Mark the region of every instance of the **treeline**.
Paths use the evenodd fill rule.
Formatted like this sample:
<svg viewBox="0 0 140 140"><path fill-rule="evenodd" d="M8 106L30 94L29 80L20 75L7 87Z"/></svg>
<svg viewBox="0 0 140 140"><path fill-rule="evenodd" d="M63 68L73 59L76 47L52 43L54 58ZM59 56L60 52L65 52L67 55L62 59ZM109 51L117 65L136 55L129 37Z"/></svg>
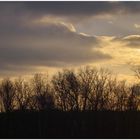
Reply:
<svg viewBox="0 0 140 140"><path fill-rule="evenodd" d="M88 67L81 68L76 71L68 69L64 69L63 71L60 71L51 78L51 79L41 74L35 74L31 80L26 81L20 78L13 80L8 79L10 78L3 79L0 84L0 112L11 112L15 110L21 110L19 111L30 110L38 110L36 111L45 110L49 110L56 109L64 111L88 111L86 110L95 111L101 111L105 110L116 111L122 111L131 110L135 111L139 110L140 100L139 96L140 94L140 88L139 84L128 86L125 81L121 81L117 80L117 78L113 76L109 70L103 69L98 69L86 66ZM134 72L137 74L137 78L139 76L138 69Z"/></svg>

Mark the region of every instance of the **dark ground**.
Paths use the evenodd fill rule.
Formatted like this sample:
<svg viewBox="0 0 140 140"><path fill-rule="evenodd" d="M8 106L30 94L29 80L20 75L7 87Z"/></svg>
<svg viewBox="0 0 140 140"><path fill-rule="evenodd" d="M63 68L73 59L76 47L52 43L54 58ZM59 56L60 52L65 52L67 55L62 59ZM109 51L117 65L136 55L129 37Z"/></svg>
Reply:
<svg viewBox="0 0 140 140"><path fill-rule="evenodd" d="M0 138L55 138L140 138L140 112L111 112L107 111L97 112L69 112L53 111L49 111L43 112L45 111L37 112L31 112L27 111L23 112L15 111L17 112L8 113L4 113L0 114Z"/></svg>

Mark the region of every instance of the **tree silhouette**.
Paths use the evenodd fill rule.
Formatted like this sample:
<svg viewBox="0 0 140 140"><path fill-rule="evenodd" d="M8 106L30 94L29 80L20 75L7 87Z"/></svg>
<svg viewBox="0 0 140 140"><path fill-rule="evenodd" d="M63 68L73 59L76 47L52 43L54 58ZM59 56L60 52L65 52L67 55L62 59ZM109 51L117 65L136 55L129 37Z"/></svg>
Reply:
<svg viewBox="0 0 140 140"><path fill-rule="evenodd" d="M78 80L74 72L74 71L66 69L61 72L57 72L59 73L53 77L52 81L54 89L55 94L57 97L57 101L58 107L59 105L61 109L65 111L70 110L80 110L79 101L79 85Z"/></svg>
<svg viewBox="0 0 140 140"><path fill-rule="evenodd" d="M29 83L24 81L23 79L19 78L17 79L16 79L14 83L15 89L15 101L17 104L17 108L20 110L24 110L28 109L28 107L31 97L31 90L29 86Z"/></svg>
<svg viewBox="0 0 140 140"><path fill-rule="evenodd" d="M82 104L81 102L82 109L83 111L87 109L91 109L90 106L91 108L90 102L92 105L94 96L93 93L94 95L94 83L97 77L98 73L96 69L91 69L90 67L86 67L82 69L79 69L78 73L78 77L80 85L80 89Z"/></svg>
<svg viewBox="0 0 140 140"><path fill-rule="evenodd" d="M54 101L53 96L50 85L49 84L46 78L42 76L44 75L41 74L35 74L33 79L32 80L32 94L33 94L35 99L34 100L35 104L37 104L37 108L40 110L51 108L54 108Z"/></svg>
<svg viewBox="0 0 140 140"><path fill-rule="evenodd" d="M137 86L133 85L130 89L130 92L127 103L127 109L129 110L133 110L134 111L138 110L139 103L139 99L137 93Z"/></svg>
<svg viewBox="0 0 140 140"><path fill-rule="evenodd" d="M48 76L41 74L35 74L31 80L26 80L19 78L14 80L6 79L2 79L0 86L0 94L1 112L9 112L17 109L22 111L27 109L32 110L48 110L56 108L65 111L86 111L90 110L95 111L109 110L116 111L135 110L139 110L140 92L140 88L139 83L135 84L127 85L126 81L117 80L117 77L112 75L112 74L109 70L101 68L99 69L93 67L85 66L87 67L80 68L76 71L69 69L65 69L56 73L50 80ZM136 75L138 75L139 68L137 70Z"/></svg>
<svg viewBox="0 0 140 140"><path fill-rule="evenodd" d="M3 108L4 111L7 112L13 111L15 104L14 103L15 93L15 89L13 84L9 79L6 79L2 80L2 82L0 86L0 97L2 102Z"/></svg>

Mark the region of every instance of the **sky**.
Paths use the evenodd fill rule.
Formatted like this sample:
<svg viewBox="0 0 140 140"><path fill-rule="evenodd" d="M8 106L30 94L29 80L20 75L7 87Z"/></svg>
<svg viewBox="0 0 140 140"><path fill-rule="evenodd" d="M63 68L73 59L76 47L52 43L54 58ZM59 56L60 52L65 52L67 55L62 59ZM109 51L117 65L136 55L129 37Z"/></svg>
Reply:
<svg viewBox="0 0 140 140"><path fill-rule="evenodd" d="M130 81L135 80L131 68L140 64L140 1L113 1L88 1L90 2L82 1L78 1L64 2L56 1L48 2L50 1L34 2L0 2L0 77L10 76L9 77L29 75L40 72L45 72L54 73L63 68L76 68L88 65L107 68L114 72L112 73L118 75L120 79L126 79Z"/></svg>

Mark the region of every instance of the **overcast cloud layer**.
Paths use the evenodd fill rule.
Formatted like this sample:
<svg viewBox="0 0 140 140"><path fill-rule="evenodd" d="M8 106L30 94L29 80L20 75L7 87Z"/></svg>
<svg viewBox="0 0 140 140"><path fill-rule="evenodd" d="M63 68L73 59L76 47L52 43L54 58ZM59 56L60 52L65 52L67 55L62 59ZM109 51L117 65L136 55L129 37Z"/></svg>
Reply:
<svg viewBox="0 0 140 140"><path fill-rule="evenodd" d="M17 28L16 26L17 31L12 34L11 33L7 31L1 38L2 38L0 46L0 60L1 68L5 68L10 65L12 66L16 65L41 66L59 66L83 64L88 62L92 62L104 59L110 59L111 57L96 50L93 49L99 47L100 47L100 41L98 38L90 36L79 34L73 31L66 26L62 24L58 23L59 24L50 23L49 24L43 25L35 25L32 27L21 27ZM6 41L5 39L6 36Z"/></svg>
<svg viewBox="0 0 140 140"><path fill-rule="evenodd" d="M64 1L66 2L1 2L0 7L1 7L1 11L9 9L15 11L13 12L17 12L18 11L17 15L24 13L24 14L28 14L33 13L33 16L37 16L39 15L46 14L50 14L66 16L73 16L78 15L85 16L101 14L107 13L109 14L120 13L138 13L140 12L139 5L140 7L140 3L138 1L132 2L133 1L121 2L96 2L98 1L92 2L88 2L84 1L78 2L68 2ZM35 14L36 12L36 15Z"/></svg>
<svg viewBox="0 0 140 140"><path fill-rule="evenodd" d="M101 63L108 62L108 64L114 60L115 62L115 55L108 50L110 44L123 50L127 50L127 48L138 49L140 48L140 37L139 33L140 29L140 22L139 18L140 10L140 2L0 2L0 65L1 67L0 72L8 72L13 71L17 72L24 71L31 71L38 67L52 67L61 68L67 66L79 66L87 64ZM124 51L122 55L124 55Z"/></svg>

